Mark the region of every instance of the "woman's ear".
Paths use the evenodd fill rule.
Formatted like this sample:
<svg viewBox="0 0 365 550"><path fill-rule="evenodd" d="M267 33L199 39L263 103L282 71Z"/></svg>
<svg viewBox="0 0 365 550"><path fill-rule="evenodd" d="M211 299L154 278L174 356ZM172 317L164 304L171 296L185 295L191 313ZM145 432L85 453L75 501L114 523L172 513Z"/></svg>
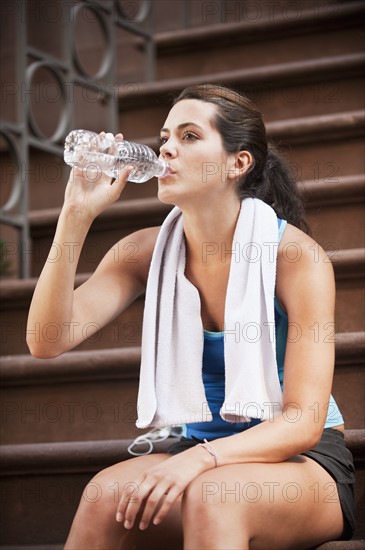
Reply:
<svg viewBox="0 0 365 550"><path fill-rule="evenodd" d="M253 158L250 152L245 150L238 152L237 160L236 161L237 167L240 171L240 175L242 175L247 172L248 172L251 167L253 164Z"/></svg>
<svg viewBox="0 0 365 550"><path fill-rule="evenodd" d="M233 156L232 161L232 166L229 172L230 177L233 179L241 178L245 173L247 173L253 164L253 158L250 152L243 149Z"/></svg>

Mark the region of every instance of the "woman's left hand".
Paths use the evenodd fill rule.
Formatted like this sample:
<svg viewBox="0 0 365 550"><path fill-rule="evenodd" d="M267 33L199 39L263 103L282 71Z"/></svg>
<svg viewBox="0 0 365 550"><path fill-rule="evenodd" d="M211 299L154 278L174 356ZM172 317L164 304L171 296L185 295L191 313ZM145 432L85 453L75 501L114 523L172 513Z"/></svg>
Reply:
<svg viewBox="0 0 365 550"><path fill-rule="evenodd" d="M139 526L142 530L147 528L153 517L153 524L160 524L175 502L193 480L200 474L214 466L213 460L203 448L198 445L192 448L171 457L146 471L136 480L131 482L124 487L118 507L116 518L118 522L124 522L124 527L128 529L132 528L138 513L144 508ZM158 509L161 499L165 496L160 508Z"/></svg>

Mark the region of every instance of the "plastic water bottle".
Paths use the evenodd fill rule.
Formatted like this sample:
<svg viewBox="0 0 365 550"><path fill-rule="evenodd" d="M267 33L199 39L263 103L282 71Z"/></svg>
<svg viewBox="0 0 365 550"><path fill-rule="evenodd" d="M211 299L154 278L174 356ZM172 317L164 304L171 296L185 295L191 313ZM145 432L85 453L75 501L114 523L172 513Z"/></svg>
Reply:
<svg viewBox="0 0 365 550"><path fill-rule="evenodd" d="M111 177L116 178L120 168L128 166L134 166L134 169L129 176L128 181L139 183L143 183L155 176L163 176L168 172L169 168L168 164L164 161L158 158L154 151L149 147L145 145L126 141L116 141L112 133L108 133L103 136L91 131L85 130L74 130L69 133L65 140L64 157L65 162L69 165L87 169L93 172L102 172Z"/></svg>

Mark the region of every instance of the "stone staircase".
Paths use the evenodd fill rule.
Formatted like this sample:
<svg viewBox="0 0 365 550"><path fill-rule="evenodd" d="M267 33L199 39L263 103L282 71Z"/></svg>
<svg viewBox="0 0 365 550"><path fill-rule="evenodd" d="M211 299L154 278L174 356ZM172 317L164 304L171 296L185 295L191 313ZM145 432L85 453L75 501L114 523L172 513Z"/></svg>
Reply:
<svg viewBox="0 0 365 550"><path fill-rule="evenodd" d="M356 498L358 525L354 540L346 542L335 541L321 545L321 549L356 550L365 547L365 496L364 347L364 200L365 196L363 154L364 118L363 70L365 57L360 21L365 12L365 4L361 2L327 2L325 6L313 1L299 3L301 14L288 4L286 12L281 3L276 14L271 13L267 2L254 3L261 12L255 17L243 11L245 3L237 2L240 18L233 13L220 13L223 23L217 24L210 11L194 11L195 26L188 30L172 26L167 31L160 20L156 36L157 58L157 81L150 83L139 81L136 67L126 59L120 77L121 83L137 79L132 92L121 84L119 99L120 127L128 139L144 142L157 149L157 136L163 123L173 94L188 85L201 82L218 82L249 94L263 112L270 138L279 144L292 165L305 197L307 216L314 238L328 251L335 270L337 289L336 318L336 363L333 392L346 420L346 442L354 455L358 481ZM2 386L1 460L2 467L1 550L59 550L64 542L83 487L99 469L129 457L127 448L133 438L141 433L135 426L143 299L138 300L113 322L73 351L53 360L38 360L30 356L25 341L26 318L35 283L49 250L61 204L65 180L50 194L43 170L31 176L30 209L29 217L32 242L32 278L25 280L8 279L1 282L1 364ZM129 184L121 199L95 221L88 236L78 268L77 286L87 279L109 247L122 237L140 228L160 224L170 209L156 200L156 181L140 186ZM42 163L41 153L32 155L31 164ZM169 441L158 444L159 451L165 449ZM141 42L135 39L135 47L141 50ZM156 7L161 10L163 2L156 0ZM68 173L62 165L63 178Z"/></svg>
<svg viewBox="0 0 365 550"><path fill-rule="evenodd" d="M83 442L44 443L3 446L2 465L7 474L2 491L7 503L2 516L5 527L3 537L5 545L2 549L14 549L44 548L48 550L62 549L62 545L54 545L55 540L63 540L77 507L82 490L88 481L98 470L130 457L126 450L131 440L109 440ZM346 434L346 443L354 454L356 466L362 466L362 480L364 484L364 442L361 434L362 430L349 430ZM317 547L325 550L340 549L363 550L364 545L361 539L348 542L342 541L325 543ZM155 446L158 451L163 452L174 440L170 439ZM98 487L90 487L90 493L86 497L96 501L98 497ZM37 541L37 546L25 546L28 541ZM363 502L359 500L358 505L360 512L364 510ZM27 463L25 476L23 467ZM20 517L22 525L20 530L19 525ZM33 512L36 504L37 514Z"/></svg>

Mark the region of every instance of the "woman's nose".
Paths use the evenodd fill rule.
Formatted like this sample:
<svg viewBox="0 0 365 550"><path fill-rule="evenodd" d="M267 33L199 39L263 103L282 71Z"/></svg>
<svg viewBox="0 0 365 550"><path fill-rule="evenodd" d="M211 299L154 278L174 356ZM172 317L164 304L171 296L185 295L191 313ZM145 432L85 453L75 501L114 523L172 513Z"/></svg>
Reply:
<svg viewBox="0 0 365 550"><path fill-rule="evenodd" d="M162 157L171 158L175 156L176 156L176 148L173 144L171 140L168 140L160 146L160 153Z"/></svg>

